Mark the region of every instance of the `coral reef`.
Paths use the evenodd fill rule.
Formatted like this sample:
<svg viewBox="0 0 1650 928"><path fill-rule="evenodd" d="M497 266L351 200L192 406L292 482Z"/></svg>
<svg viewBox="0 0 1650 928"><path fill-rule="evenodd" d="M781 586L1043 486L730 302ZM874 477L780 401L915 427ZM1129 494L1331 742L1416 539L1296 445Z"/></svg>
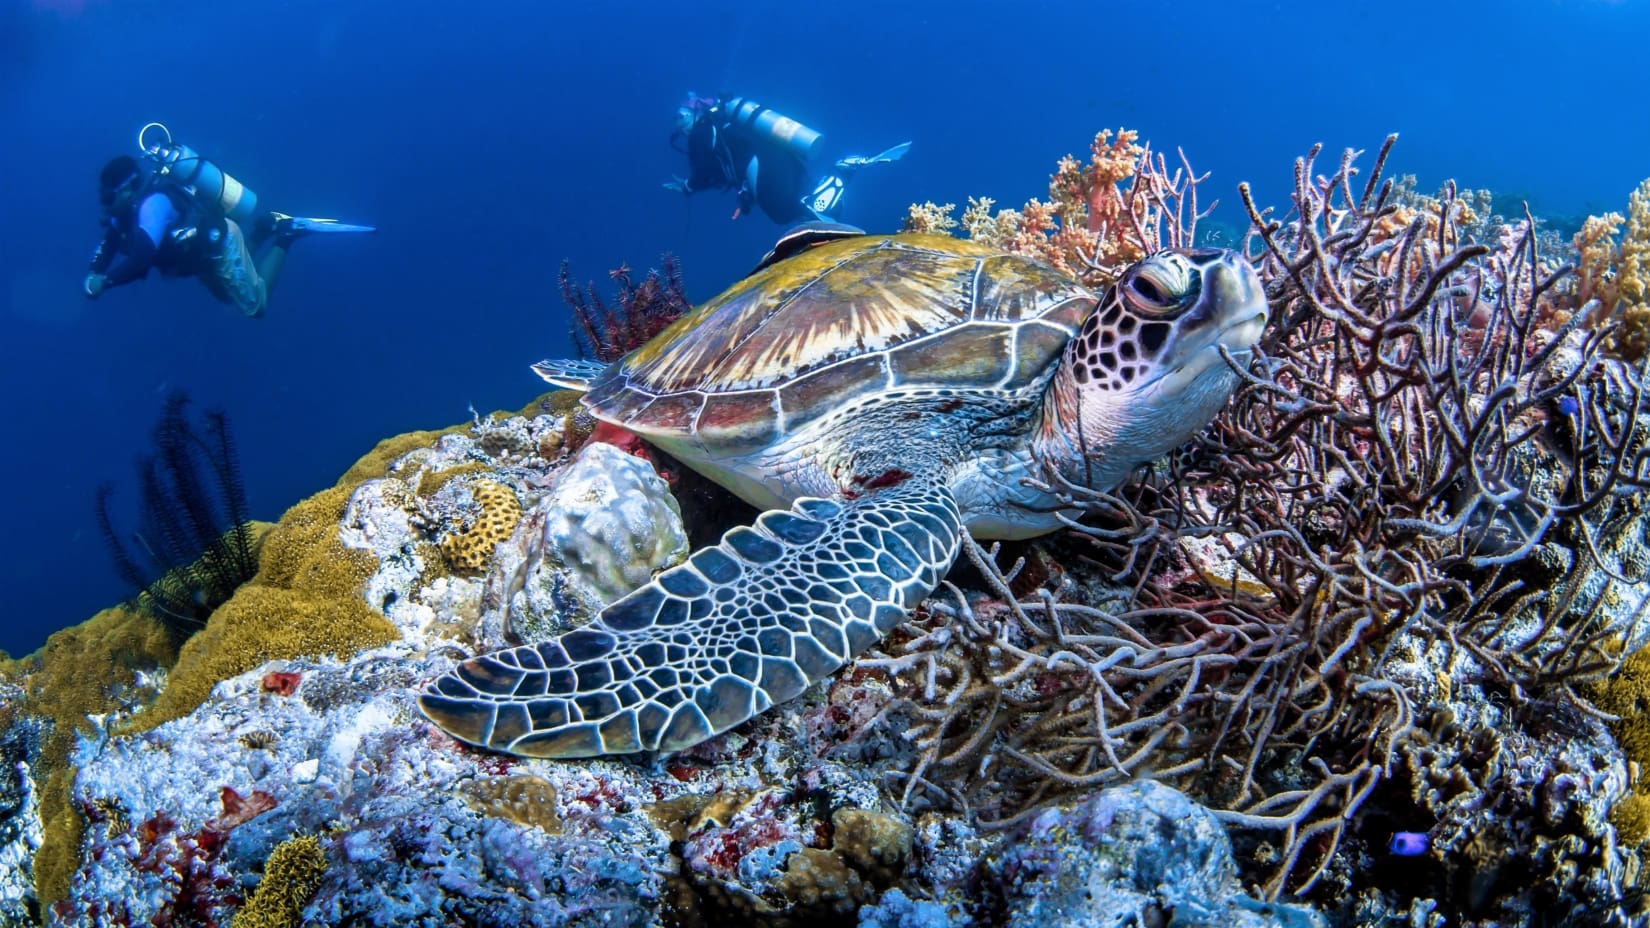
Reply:
<svg viewBox="0 0 1650 928"><path fill-rule="evenodd" d="M23 756L16 762L30 769L22 806L14 806L14 815L38 814L38 826L22 826L26 833L38 827L39 846L30 863L35 898L47 904L65 896L85 824L69 800L75 769L69 761L78 737L103 736L109 727L152 696L177 654L170 631L146 615L120 607L102 611L81 625L54 633L40 651L0 667L0 683L14 691L3 706L9 731L32 719L44 727L23 745L12 744Z"/></svg>
<svg viewBox="0 0 1650 928"><path fill-rule="evenodd" d="M667 485L647 461L600 442L590 442L557 477L552 491L537 502L500 556L500 569L491 575L486 601L499 603L504 611L502 622L508 636L515 641L539 641L589 620L601 607L647 582L654 572L676 564L687 556L688 544L679 508Z"/></svg>
<svg viewBox="0 0 1650 928"><path fill-rule="evenodd" d="M1226 833L1219 820L1177 791L1157 783L1144 781L1107 789L1069 809L1047 809L1025 823L985 858L980 907L984 923L1017 925L1050 924L1088 928L1126 924L1144 925L1174 923L1189 916L1187 923L1255 928L1278 926L1317 928L1323 924L1317 914L1299 907L1266 904L1243 895Z"/></svg>
<svg viewBox="0 0 1650 928"><path fill-rule="evenodd" d="M0 679L0 924L24 925L36 921L31 910L35 897L33 859L41 843L41 824L37 786L31 765L40 755L43 723L16 713L24 698L23 688Z"/></svg>
<svg viewBox="0 0 1650 928"><path fill-rule="evenodd" d="M1626 216L1616 213L1587 217L1572 241L1576 268L1574 276L1560 289L1560 312L1563 318L1575 312L1586 316L1590 324L1615 323L1619 327L1606 339L1607 350L1628 361L1640 361L1650 349L1650 179L1646 179L1629 196Z"/></svg>
<svg viewBox="0 0 1650 928"><path fill-rule="evenodd" d="M1377 903L1335 914L1352 919L1422 909L1509 925L1562 903L1603 922L1622 921L1623 871L1602 814L1624 791L1622 757L1600 726L1575 723L1590 710L1575 687L1614 668L1611 638L1635 630L1646 599L1642 373L1604 355L1605 331L1555 313L1563 267L1542 257L1530 217L1508 225L1480 215L1486 197L1461 202L1452 184L1432 198L1379 179L1391 139L1357 188L1354 152L1329 177L1314 175L1311 157L1298 163L1293 208L1280 223L1244 194L1275 320L1254 373L1205 437L1126 494L1070 494L1104 574L1122 588L1074 577L1038 577L1034 559L1002 572L979 549L967 548L993 595L936 597L904 638L861 665L900 681L919 760L901 779L906 803L970 808L989 822L1016 825L1050 798L1144 773L1182 785L1243 830L1239 863L1274 896L1290 890L1332 903L1344 896L1359 861L1397 830L1432 829L1434 870L1484 873L1493 907L1460 886L1410 880L1366 887ZM1453 792L1398 797L1393 772L1425 743L1417 721L1442 720L1453 744L1517 743L1531 761L1456 765L1450 776L1472 778ZM1556 880L1554 896L1539 895L1510 868L1483 866L1488 858L1513 859ZM1507 701L1516 711L1484 713L1487 701Z"/></svg>
<svg viewBox="0 0 1650 928"><path fill-rule="evenodd" d="M737 516L703 505L682 521L668 460L582 414L572 394L551 394L520 410L386 441L267 533L256 573L177 654L160 625L123 609L58 635L42 654L0 665L0 920L69 924L840 924L914 927L994 924L1502 925L1643 923L1645 703L1650 575L1643 490L1650 473L1643 365L1622 361L1623 313L1579 310L1617 284L1636 225L1595 223L1571 256L1530 217L1495 217L1485 196L1385 180L1386 146L1366 171L1350 152L1326 173L1302 158L1288 210L1273 214L1240 190L1253 225L1244 245L1263 272L1275 319L1237 397L1206 434L1111 495L1067 488L1069 532L987 549L971 543L947 583L874 651L801 697L680 754L565 762L498 756L460 746L417 714L413 694L466 656L574 624ZM1101 285L1135 251L1198 240L1197 175L1168 165L1130 133L1100 134L1088 162L1062 161L1045 204L914 208L914 220L1038 255ZM591 295L589 350L612 353L644 333ZM620 281L624 311L679 289L673 269L649 288Z"/></svg>
<svg viewBox="0 0 1650 928"><path fill-rule="evenodd" d="M1613 730L1627 760L1640 771L1650 770L1650 648L1640 648L1623 661L1618 671L1606 681L1601 681L1591 688L1590 695L1599 708L1614 717ZM1640 777L1635 779L1631 793L1616 804L1611 813L1611 821L1617 828L1620 842L1631 848L1650 840L1650 783Z"/></svg>
<svg viewBox="0 0 1650 928"><path fill-rule="evenodd" d="M155 454L139 461L138 473L143 502L141 523L135 539L139 553L135 555L112 521L108 507L114 488L106 483L97 490L96 507L98 521L121 577L140 591L137 606L169 629L180 643L206 623L207 617L257 571L256 537L227 417L220 409L205 412L205 428L198 432L186 417L187 395L176 391L168 396L163 413L151 431Z"/></svg>
<svg viewBox="0 0 1650 928"><path fill-rule="evenodd" d="M264 538L258 573L213 614L205 627L185 644L157 702L132 720L130 731L144 731L191 712L204 701L218 683L275 660L351 654L393 642L400 637L398 630L361 597L362 588L376 565L370 556L344 548L339 536L339 522L349 498L349 488L335 487L292 507Z"/></svg>
<svg viewBox="0 0 1650 928"><path fill-rule="evenodd" d="M515 495L508 487L491 480L476 480L467 485L476 513L470 522L452 525L439 545L450 565L463 570L481 570L487 566L497 545L511 536L522 515L522 507Z"/></svg>

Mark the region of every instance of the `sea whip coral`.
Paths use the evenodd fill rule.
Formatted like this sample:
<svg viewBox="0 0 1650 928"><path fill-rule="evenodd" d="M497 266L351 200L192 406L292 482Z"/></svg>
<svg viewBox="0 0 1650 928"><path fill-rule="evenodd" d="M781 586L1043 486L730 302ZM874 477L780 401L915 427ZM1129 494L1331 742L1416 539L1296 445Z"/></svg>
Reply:
<svg viewBox="0 0 1650 928"><path fill-rule="evenodd" d="M1439 699L1388 672L1401 641L1443 646L1443 665L1518 705L1545 698L1580 705L1569 687L1615 666L1608 637L1632 615L1611 617L1608 575L1618 575L1612 539L1634 533L1650 468L1641 403L1645 375L1602 357L1603 330L1543 327L1564 271L1541 258L1530 218L1497 228L1490 243L1474 241L1452 186L1431 202L1393 203L1394 183L1380 180L1391 138L1362 185L1350 150L1329 177L1315 174L1313 155L1297 161L1292 208L1280 222L1241 189L1252 223L1249 246L1266 282L1274 321L1245 384L1205 437L1142 483L1112 495L1065 490L1088 518L1071 526L1093 541L1105 570L1128 588L1112 602L1042 593L1027 602L1011 592L1025 561L1003 570L974 545L965 548L994 593L983 603L954 588L866 667L891 671L903 684L920 762L894 784L908 804L965 804L991 829L1014 825L1051 798L1144 774L1190 788L1232 826L1277 834L1267 892L1308 891L1335 862L1337 849L1415 736L1417 701ZM1202 538L1236 568L1223 583L1197 570L1188 540ZM1156 197L1156 215L1176 218L1173 197Z"/></svg>

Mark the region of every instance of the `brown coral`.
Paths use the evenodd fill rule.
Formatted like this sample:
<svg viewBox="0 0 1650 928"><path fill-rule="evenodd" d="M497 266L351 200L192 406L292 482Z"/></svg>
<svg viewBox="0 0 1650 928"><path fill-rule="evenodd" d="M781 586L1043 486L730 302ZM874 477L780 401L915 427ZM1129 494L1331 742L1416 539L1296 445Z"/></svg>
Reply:
<svg viewBox="0 0 1650 928"><path fill-rule="evenodd" d="M888 886L897 881L903 874L912 849L914 833L909 823L897 818L868 810L843 808L833 815L833 848L848 865L864 875L877 886Z"/></svg>
<svg viewBox="0 0 1650 928"><path fill-rule="evenodd" d="M498 777L488 777L466 782L462 788L466 803L480 814L505 819L526 827L536 827L551 835L562 833L562 823L557 811L557 795L554 785L539 777L528 775L513 775Z"/></svg>
<svg viewBox="0 0 1650 928"><path fill-rule="evenodd" d="M480 512L468 526L459 531L448 534L439 546L450 564L457 569L478 570L486 567L498 543L508 539L522 516L523 511L519 500L509 487L491 480L476 480L467 487Z"/></svg>
<svg viewBox="0 0 1650 928"><path fill-rule="evenodd" d="M817 918L828 916L849 919L859 907L875 896L860 875L839 856L828 850L813 848L806 848L795 853L788 859L785 872L778 882L778 890L794 908Z"/></svg>
<svg viewBox="0 0 1650 928"><path fill-rule="evenodd" d="M1644 648L1626 658L1612 678L1594 687L1591 694L1596 706L1618 719L1613 726L1616 737L1629 761L1642 771L1650 769L1650 648ZM1650 838L1650 784L1641 776L1633 785L1633 791L1619 802L1611 814L1612 824L1616 825L1623 845L1636 845Z"/></svg>

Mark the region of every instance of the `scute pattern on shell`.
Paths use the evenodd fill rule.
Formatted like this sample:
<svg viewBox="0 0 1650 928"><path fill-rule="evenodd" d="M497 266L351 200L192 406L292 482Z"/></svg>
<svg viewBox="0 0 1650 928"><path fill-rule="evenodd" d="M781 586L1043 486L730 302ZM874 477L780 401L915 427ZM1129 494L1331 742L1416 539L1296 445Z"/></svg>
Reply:
<svg viewBox="0 0 1650 928"><path fill-rule="evenodd" d="M584 401L595 414L652 437L690 435L705 446L757 446L837 409L843 401L887 388L962 387L1021 389L1042 377L1094 307L1094 295L1053 269L1024 258L942 236L904 235L857 238L817 247L761 271L677 323L595 383Z"/></svg>

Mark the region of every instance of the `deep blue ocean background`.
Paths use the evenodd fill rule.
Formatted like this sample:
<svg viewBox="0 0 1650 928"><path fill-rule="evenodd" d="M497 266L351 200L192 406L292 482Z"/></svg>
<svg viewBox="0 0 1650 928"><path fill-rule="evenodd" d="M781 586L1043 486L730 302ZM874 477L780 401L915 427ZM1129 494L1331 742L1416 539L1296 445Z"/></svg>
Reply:
<svg viewBox="0 0 1650 928"><path fill-rule="evenodd" d="M475 409L521 408L544 388L527 364L571 351L555 274L565 257L578 278L600 280L621 262L644 272L667 250L680 256L690 296L705 300L749 269L781 230L760 216L730 222L732 194L672 195L659 186L684 167L666 139L685 92L746 94L825 132L833 153L871 153L907 138L915 143L904 162L863 172L850 189L844 219L876 231L897 227L909 202L988 195L1009 206L1043 193L1056 159L1084 151L1097 128L1130 126L1167 152L1182 146L1237 223L1235 184L1249 179L1267 201L1282 203L1296 157L1321 140L1331 161L1347 145L1374 150L1388 131L1402 132L1391 168L1418 174L1426 191L1448 178L1529 201L1536 212L1562 217L1620 208L1650 166L1650 2L1367 3L931 2L452 3L429 0L0 0L0 392L5 398L0 564L6 594L0 648L17 655L133 592L117 580L93 514L94 487L114 480L118 514L136 512L133 465L169 390L187 389L197 409L218 405L231 415L255 516L267 519L332 482L381 437L459 422ZM85 301L79 286L98 236L95 174L111 155L136 152L135 131L154 119L248 184L271 209L379 224L379 235L305 240L295 248L266 319L248 320L212 300L197 282L153 278Z"/></svg>

